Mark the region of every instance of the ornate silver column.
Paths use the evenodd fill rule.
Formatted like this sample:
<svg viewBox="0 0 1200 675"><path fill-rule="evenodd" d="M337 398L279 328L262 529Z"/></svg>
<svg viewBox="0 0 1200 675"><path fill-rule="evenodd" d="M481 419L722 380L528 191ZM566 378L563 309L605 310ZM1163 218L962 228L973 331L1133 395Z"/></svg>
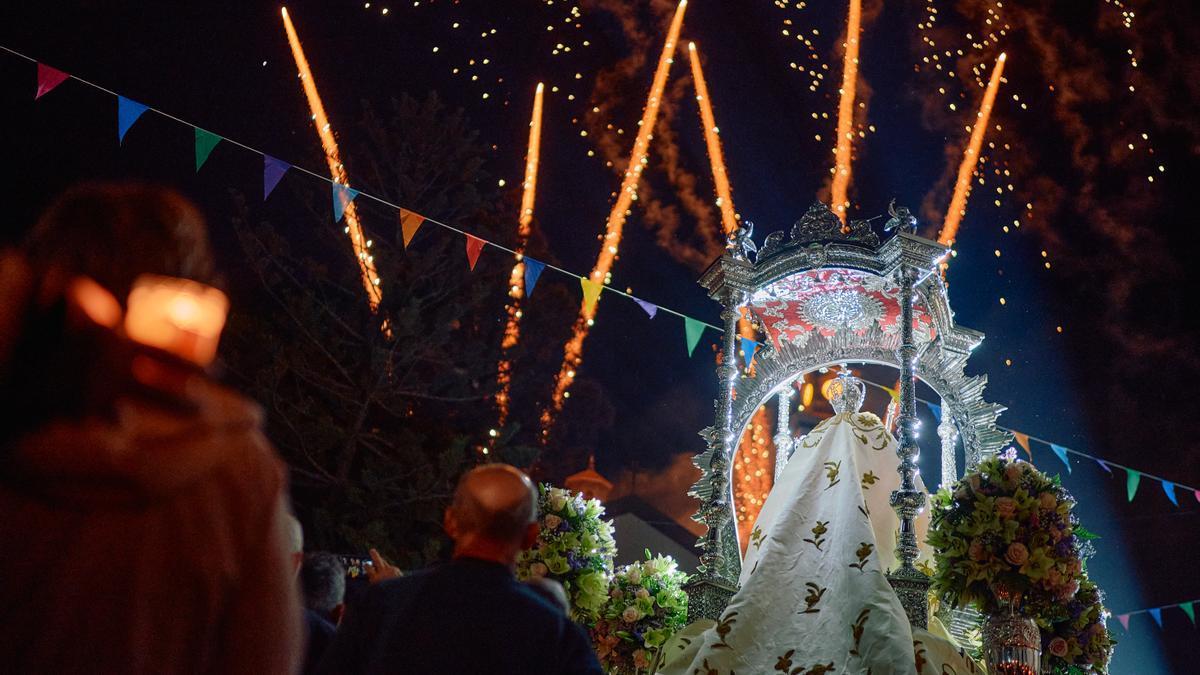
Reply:
<svg viewBox="0 0 1200 675"><path fill-rule="evenodd" d="M736 449L737 441L734 437L732 391L739 372L737 361L738 323L741 305L746 301L744 293L729 288L724 295L721 315L724 327L721 349L721 360L717 370L720 387L716 404L716 426L706 429L704 435L712 451L708 471L710 477L710 492L701 508L700 519L708 528L702 542L697 573L685 587L689 596L688 622L701 618L717 619L737 589L737 577L732 572L740 563L740 552L734 535L730 462Z"/></svg>
<svg viewBox="0 0 1200 675"><path fill-rule="evenodd" d="M942 474L940 487L950 487L958 478L955 453L958 436L958 430L950 415L950 411L943 400L942 405L943 414L937 429L941 444L941 468Z"/></svg>
<svg viewBox="0 0 1200 675"><path fill-rule="evenodd" d="M792 382L788 382L778 393L777 420L777 430L773 439L775 450L775 463L773 484L777 482L787 463L790 456L794 441L791 435L789 422L790 412L790 400L793 392Z"/></svg>
<svg viewBox="0 0 1200 675"><path fill-rule="evenodd" d="M913 331L913 305L915 301L915 283L920 271L905 261L899 267L901 343L897 353L901 371L900 384L900 411L898 421L900 436L897 453L901 461L898 469L901 477L901 487L891 493L890 503L900 517L900 530L895 553L900 566L887 575L897 594L912 627L928 628L928 589L931 581L914 565L919 553L914 521L925 505L926 495L916 488L915 478L918 470L916 462L919 452L917 433L919 422L916 413L916 382L914 366L917 353Z"/></svg>

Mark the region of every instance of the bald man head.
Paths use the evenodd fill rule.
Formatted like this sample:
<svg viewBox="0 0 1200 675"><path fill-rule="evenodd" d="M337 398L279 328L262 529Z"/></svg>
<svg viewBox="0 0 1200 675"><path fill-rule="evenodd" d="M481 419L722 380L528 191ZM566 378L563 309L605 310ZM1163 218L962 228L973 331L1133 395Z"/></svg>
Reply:
<svg viewBox="0 0 1200 675"><path fill-rule="evenodd" d="M513 565L518 552L530 545L537 535L537 492L529 478L521 471L511 466L502 464L488 464L476 468L463 475L458 484L452 504L446 509L445 526L448 534L455 541L455 557L475 557Z"/></svg>

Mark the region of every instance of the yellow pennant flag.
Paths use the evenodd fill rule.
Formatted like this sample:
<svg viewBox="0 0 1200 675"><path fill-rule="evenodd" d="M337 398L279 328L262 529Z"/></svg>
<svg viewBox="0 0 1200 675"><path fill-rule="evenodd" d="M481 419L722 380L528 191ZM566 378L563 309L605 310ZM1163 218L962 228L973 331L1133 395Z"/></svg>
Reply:
<svg viewBox="0 0 1200 675"><path fill-rule="evenodd" d="M894 402L899 402L899 393L898 389L889 388L885 386L880 385L881 388L888 393Z"/></svg>
<svg viewBox="0 0 1200 675"><path fill-rule="evenodd" d="M599 296L603 288L602 284L593 281L581 276L580 281L584 298L585 313L589 316L593 314Z"/></svg>
<svg viewBox="0 0 1200 675"><path fill-rule="evenodd" d="M1032 456L1030 448L1030 440L1028 435L1020 432L1013 431L1012 433L1016 441L1024 450L1032 463Z"/></svg>
<svg viewBox="0 0 1200 675"><path fill-rule="evenodd" d="M411 211L401 208L400 211L400 221L402 229L403 241L404 246L406 249L419 228L425 220L425 217Z"/></svg>

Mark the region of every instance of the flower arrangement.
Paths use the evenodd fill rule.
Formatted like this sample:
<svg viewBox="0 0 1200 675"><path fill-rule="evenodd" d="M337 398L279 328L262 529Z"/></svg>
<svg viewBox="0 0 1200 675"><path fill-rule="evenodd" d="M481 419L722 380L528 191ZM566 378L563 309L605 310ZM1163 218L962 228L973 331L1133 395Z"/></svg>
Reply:
<svg viewBox="0 0 1200 675"><path fill-rule="evenodd" d="M964 477L950 489L940 490L932 499L932 512L928 543L936 550L932 590L951 607L974 604L988 615L1010 607L1047 623L1062 619L1063 609L1080 589L1084 558L1090 551L1089 534L1079 526L1072 512L1074 501L1059 482L1011 455L985 459L975 472Z"/></svg>
<svg viewBox="0 0 1200 675"><path fill-rule="evenodd" d="M682 587L688 581L688 575L678 570L676 561L669 556L652 557L647 549L646 560L621 567L617 571L610 586L608 603L591 632L594 647L605 672L616 675L632 675L651 672L661 656L661 648L687 621L687 596Z"/></svg>
<svg viewBox="0 0 1200 675"><path fill-rule="evenodd" d="M603 519L604 507L596 499L586 500L580 494L541 483L538 500L540 532L532 548L522 552L518 557L517 572L518 579L549 578L562 584L571 603L571 619L588 627L595 622L608 599L609 580L611 576L616 549L611 521Z"/></svg>
<svg viewBox="0 0 1200 675"><path fill-rule="evenodd" d="M1065 606L1065 616L1060 620L1042 625L1042 662L1047 671L1057 675L1083 675L1089 673L1107 673L1107 667L1115 642L1105 624L1108 613L1103 605L1103 594L1095 584L1086 578L1086 573L1081 580L1079 590Z"/></svg>

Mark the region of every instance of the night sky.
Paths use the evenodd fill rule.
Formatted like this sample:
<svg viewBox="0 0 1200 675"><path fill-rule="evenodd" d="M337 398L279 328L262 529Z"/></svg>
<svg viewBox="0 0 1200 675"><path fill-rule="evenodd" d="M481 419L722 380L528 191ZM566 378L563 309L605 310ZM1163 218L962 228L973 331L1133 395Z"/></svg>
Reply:
<svg viewBox="0 0 1200 675"><path fill-rule="evenodd" d="M1200 242L1189 210L1200 145L1200 11L1190 2L924 0L865 3L860 80L851 216L879 216L893 197L922 215L922 234L935 237L982 89L997 54L1007 51L1008 63L983 158L947 277L957 322L988 334L967 368L989 376L988 398L1008 406L1002 425L1188 485L1200 487L1200 449L1191 424L1200 416L1200 332L1192 298L1199 285L1189 256ZM465 113L494 151L487 168L491 186L517 198L534 85L542 80L548 89L535 223L556 263L579 274L590 270L620 175L605 162L625 162L674 2L617 0L469 2L298 2L289 6L333 124L350 128L361 112L359 100L436 91ZM0 11L0 44L288 161L325 173L276 3L133 3L129 2L27 3ZM682 32L701 49L739 214L756 223L756 239L792 224L819 195L827 199L846 7L843 3L692 0ZM35 105L33 64L0 52L0 89L9 172L5 241L15 241L57 190L86 177L144 177L171 182L199 201L210 214L217 243L229 242L229 188L253 192L260 183L260 160L224 143L199 175L193 175L190 131L149 115L117 147L113 97L70 81ZM716 382L707 353L716 336L707 332L695 359L687 359L680 320L662 315L650 322L634 303L604 299L579 374L603 385L617 412L595 452L600 470L615 478L635 465L652 476L701 446L695 432L708 423ZM718 310L694 281L716 254L718 216L685 53L677 54L644 188L628 223L611 285L715 324ZM1173 507L1155 481L1144 479L1135 502L1125 503L1125 480L1088 461L1064 477L1086 525L1103 536L1090 569L1115 613L1200 598L1200 496L1181 490ZM1129 634L1111 620L1119 644L1113 672L1181 672L1195 631L1181 611L1169 608L1161 631L1145 613L1133 617ZM328 185L290 175L288 195L309 188L327 200ZM1034 461L1053 472L1062 467L1048 449L1035 443ZM924 463L935 473L932 422L926 419ZM217 250L225 266L238 265L238 250ZM578 284L549 272L541 283Z"/></svg>

